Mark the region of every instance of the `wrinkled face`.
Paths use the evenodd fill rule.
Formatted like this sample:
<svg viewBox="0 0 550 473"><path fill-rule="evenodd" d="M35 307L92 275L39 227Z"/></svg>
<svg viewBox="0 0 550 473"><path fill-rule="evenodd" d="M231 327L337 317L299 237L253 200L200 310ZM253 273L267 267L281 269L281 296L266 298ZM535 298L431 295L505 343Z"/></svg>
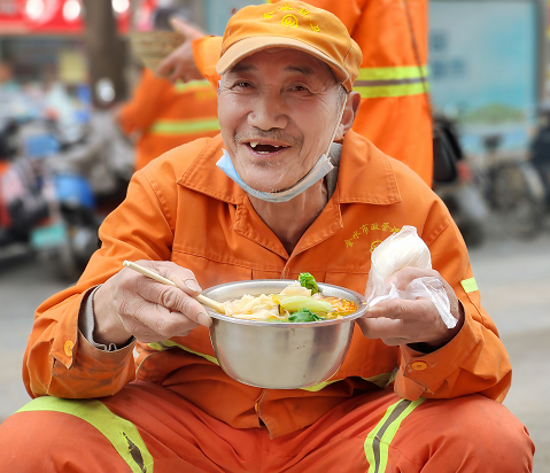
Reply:
<svg viewBox="0 0 550 473"><path fill-rule="evenodd" d="M279 48L261 51L243 59L223 75L218 95L218 115L223 140L235 168L243 180L250 186L260 191L275 192L289 188L307 174L322 154L326 152L339 120L339 86L328 66L312 56L297 50Z"/></svg>

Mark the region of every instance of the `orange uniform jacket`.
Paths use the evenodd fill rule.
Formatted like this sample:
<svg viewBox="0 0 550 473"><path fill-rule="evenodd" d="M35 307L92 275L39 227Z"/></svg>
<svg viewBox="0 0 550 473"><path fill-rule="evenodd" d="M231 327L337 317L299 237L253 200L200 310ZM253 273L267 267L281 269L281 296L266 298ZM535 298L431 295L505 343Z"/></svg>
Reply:
<svg viewBox="0 0 550 473"><path fill-rule="evenodd" d="M433 154L431 115L427 87L427 58L427 0L395 0L390 2L382 0L307 0L309 4L332 12L344 23L353 39L357 42L363 54L362 66L353 88L362 95L361 106L353 127L354 131L366 137L385 153L405 163L419 175L428 185L432 186ZM207 38L194 43L195 60L201 72L214 84L218 79L214 69L221 47L221 40L217 38ZM414 41L410 30L414 31ZM410 13L410 22L406 11Z"/></svg>
<svg viewBox="0 0 550 473"><path fill-rule="evenodd" d="M145 68L141 79L134 92L132 99L124 105L118 116L120 124L125 133L130 134L137 133L138 137L136 149L136 170L141 169L153 159L173 148L202 137L209 136L215 136L219 131L219 125L217 119L217 95L215 89L206 81L193 81L186 84L172 84L169 80L155 76L151 70Z"/></svg>
<svg viewBox="0 0 550 473"><path fill-rule="evenodd" d="M38 310L24 359L24 379L31 396L48 395L71 398L101 397L115 393L135 377L164 385L218 419L238 428L258 427L261 419L273 437L310 425L345 398L389 384L395 369L395 391L404 398L448 398L477 392L501 401L510 386L511 372L509 361L490 318L480 306L480 296L475 287L465 245L446 208L417 175L397 160L387 157L360 135L349 131L344 140L337 189L325 208L299 241L291 256L254 210L245 192L214 165L223 153L221 136L199 140L170 151L133 176L126 200L106 218L99 232L103 247L95 253L78 283L46 301ZM378 340L366 339L357 327L344 365L329 382L309 389L267 390L247 386L229 378L217 364L206 327L198 327L187 336L147 345L138 344L139 358L134 361L132 345L112 353L96 349L79 333L77 324L83 293L120 271L124 260L170 260L193 271L203 288L229 281L268 278L296 278L300 272L310 271L319 281L343 286L364 293L370 267L371 248L405 225L413 225L430 248L434 266L453 287L465 309L465 325L449 344L427 355L405 347L390 347Z"/></svg>

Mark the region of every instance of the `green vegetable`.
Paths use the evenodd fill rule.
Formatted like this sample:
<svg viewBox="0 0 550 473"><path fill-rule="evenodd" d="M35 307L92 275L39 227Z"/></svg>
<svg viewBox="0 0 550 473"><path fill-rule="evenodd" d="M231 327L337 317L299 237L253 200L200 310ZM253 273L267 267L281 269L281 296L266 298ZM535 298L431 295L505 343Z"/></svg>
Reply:
<svg viewBox="0 0 550 473"><path fill-rule="evenodd" d="M311 322L320 320L324 320L323 319L308 309L304 308L292 314L288 319L289 321L297 323L306 322Z"/></svg>
<svg viewBox="0 0 550 473"><path fill-rule="evenodd" d="M317 293L320 292L318 286L314 277L309 273L300 273L298 279L299 282L301 286L311 290L312 295Z"/></svg>
<svg viewBox="0 0 550 473"><path fill-rule="evenodd" d="M329 302L315 299L309 296L289 295L278 295L272 296L278 304L284 309L292 313L303 309L307 309L313 312L319 313L320 312L329 312L333 310L332 306Z"/></svg>

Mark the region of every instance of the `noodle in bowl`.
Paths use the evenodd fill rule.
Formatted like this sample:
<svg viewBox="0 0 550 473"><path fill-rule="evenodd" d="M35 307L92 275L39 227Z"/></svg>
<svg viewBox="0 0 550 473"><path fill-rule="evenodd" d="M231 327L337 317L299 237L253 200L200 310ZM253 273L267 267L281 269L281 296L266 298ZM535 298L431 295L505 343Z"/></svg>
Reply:
<svg viewBox="0 0 550 473"><path fill-rule="evenodd" d="M261 388L278 389L291 389L315 386L329 380L338 370L342 364L348 351L354 331L355 320L366 313L366 302L363 296L349 289L322 283L317 283L323 295L337 297L355 303L358 309L354 312L338 318L299 323L283 323L237 318L224 315L207 308L208 313L212 318L212 324L210 328L210 338L218 363L229 376L245 384ZM238 299L245 295L278 294L295 281L292 280L254 280L227 283L204 290L204 295L219 302L224 302Z"/></svg>

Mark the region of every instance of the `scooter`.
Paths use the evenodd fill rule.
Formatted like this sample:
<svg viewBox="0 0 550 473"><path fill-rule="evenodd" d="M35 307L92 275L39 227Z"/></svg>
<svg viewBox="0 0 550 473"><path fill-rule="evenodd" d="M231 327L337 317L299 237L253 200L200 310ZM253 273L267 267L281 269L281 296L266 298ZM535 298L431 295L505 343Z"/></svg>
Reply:
<svg viewBox="0 0 550 473"><path fill-rule="evenodd" d="M547 217L550 212L550 104L540 108L540 113L539 125L531 144L530 149L530 156L532 165L537 171L545 187L545 207L544 212Z"/></svg>
<svg viewBox="0 0 550 473"><path fill-rule="evenodd" d="M48 216L49 211L47 202L42 193L42 188L38 173L30 161L16 158L19 150L18 133L21 124L13 119L3 117L0 121L0 256L11 256L29 252L28 247L31 229L41 220Z"/></svg>
<svg viewBox="0 0 550 473"><path fill-rule="evenodd" d="M30 232L30 246L42 262L54 264L61 277L72 280L79 276L92 254L98 247L97 233L101 220L96 214L96 203L92 187L86 178L67 165L57 166L51 156L58 156L61 150L60 145L54 134L48 133L30 134L24 138L24 148L26 158L38 164L40 171L41 191L48 205L48 217L35 225ZM64 150L68 150L72 146L79 146L83 144L78 142L70 144L64 143Z"/></svg>
<svg viewBox="0 0 550 473"><path fill-rule="evenodd" d="M473 174L469 164L465 158L463 150L458 137L458 132L454 123L451 119L439 115L433 117L434 127L434 175L433 188L448 208L468 247L472 248L482 245L485 240L486 232L485 227L488 215L488 208L481 193L475 184Z"/></svg>

